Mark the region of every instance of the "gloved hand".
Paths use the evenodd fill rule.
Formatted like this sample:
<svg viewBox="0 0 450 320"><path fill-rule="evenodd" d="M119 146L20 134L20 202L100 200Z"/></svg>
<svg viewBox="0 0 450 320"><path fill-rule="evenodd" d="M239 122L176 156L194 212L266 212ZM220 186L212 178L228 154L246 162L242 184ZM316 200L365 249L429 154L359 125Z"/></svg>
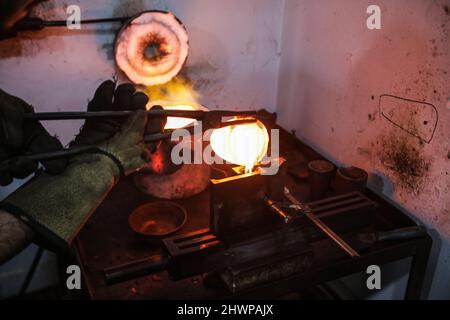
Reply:
<svg viewBox="0 0 450 320"><path fill-rule="evenodd" d="M95 92L94 97L88 104L87 111L111 111L134 110L145 110L148 98L143 92L136 92L134 86L128 83L119 85L116 90L114 81L109 80L102 83ZM94 145L104 141L112 137L119 129L125 119L123 118L112 118L110 119L105 118L101 119L87 119L79 134L76 136L75 140L70 143L70 147L89 145ZM166 122L166 118L153 118L148 120L145 132L147 134L162 132ZM156 149L155 142L146 145L151 153ZM163 108L159 106L156 106L151 109Z"/></svg>
<svg viewBox="0 0 450 320"><path fill-rule="evenodd" d="M61 175L53 176L44 173L7 198L1 205L4 210L14 214L28 223L40 237L43 241L50 245L65 249L70 245L77 234L89 217L102 201L112 187L116 184L122 173L126 175L138 170L148 162L149 151L143 141L147 117L143 109L148 99L140 93L136 93L132 85L120 85L114 93L114 83L109 81L101 84L89 106L90 110L105 108L116 108L121 107L137 111L124 122L115 120L88 120L75 140L71 145L93 144L99 147L100 153L84 154L72 158L66 170Z"/></svg>
<svg viewBox="0 0 450 320"><path fill-rule="evenodd" d="M12 178L24 178L35 171L39 164L21 156L27 153L34 153L55 151L63 148L59 140L48 133L39 121L23 120L23 114L33 112L33 107L19 98L11 95L0 89L0 185L5 186L12 182ZM43 164L49 174L57 174L63 171L67 164L67 159L53 159L55 160L44 161Z"/></svg>
<svg viewBox="0 0 450 320"><path fill-rule="evenodd" d="M6 36L7 35L14 35L14 31L13 28L16 23L28 15L31 8L37 4L47 0L0 0L0 35Z"/></svg>

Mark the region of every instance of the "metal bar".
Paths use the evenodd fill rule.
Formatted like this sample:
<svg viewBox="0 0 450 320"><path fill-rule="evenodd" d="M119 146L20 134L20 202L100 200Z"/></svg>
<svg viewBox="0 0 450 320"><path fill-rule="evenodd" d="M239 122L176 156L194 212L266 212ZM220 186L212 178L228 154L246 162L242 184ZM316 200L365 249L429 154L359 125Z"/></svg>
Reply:
<svg viewBox="0 0 450 320"><path fill-rule="evenodd" d="M98 146L81 146L79 147L68 148L56 151L42 153L30 154L26 154L22 157L26 157L34 161L43 161L60 158L68 157L78 155L83 153L94 152L98 151ZM172 138L173 130L152 134L145 135L143 140L147 143L151 143L156 142L162 140L167 140ZM241 124L250 123L254 122L254 120L245 119L239 120L221 123L224 126L237 125ZM195 125L184 128L191 135L195 133Z"/></svg>
<svg viewBox="0 0 450 320"><path fill-rule="evenodd" d="M105 281L108 285L133 279L154 273L164 271L169 264L169 261L167 257L162 255L156 255L146 258L116 266L111 267L103 269L104 277Z"/></svg>
<svg viewBox="0 0 450 320"><path fill-rule="evenodd" d="M84 153L94 152L98 151L98 147L94 146L82 146L78 147L68 148L56 151L50 152L31 154L26 154L23 156L31 160L36 161L43 161L60 158L69 157L77 155ZM144 136L144 142L150 143L171 138L172 132L173 131L167 132L152 134Z"/></svg>
<svg viewBox="0 0 450 320"><path fill-rule="evenodd" d="M317 213L321 215L321 219L322 218L330 216L334 216L341 213L345 213L349 211L350 210L354 210L359 209L366 208L370 209L369 203L362 203L358 204L354 204L350 206L340 208L326 211L324 212L317 211Z"/></svg>
<svg viewBox="0 0 450 320"><path fill-rule="evenodd" d="M313 212L309 210L304 210L303 212L308 219L312 222L320 229L330 238L353 258L354 257L359 257L360 255L346 242L340 237L324 223L319 219L315 216ZM284 192L285 197L294 204L302 207L306 207L300 202L290 193L289 189L285 187Z"/></svg>
<svg viewBox="0 0 450 320"><path fill-rule="evenodd" d="M52 152L40 153L28 155L23 156L34 161L43 161L60 158L68 157L78 155L78 154L92 152L97 150L97 147L93 146L84 146L80 147L64 149Z"/></svg>
<svg viewBox="0 0 450 320"><path fill-rule="evenodd" d="M54 20L48 21L38 17L26 17L19 21L18 21L14 27L14 31L38 31L43 29L47 27L67 27L67 20ZM91 24L104 23L119 22L123 23L131 19L128 17L114 17L112 18L90 19L80 21L81 24Z"/></svg>
<svg viewBox="0 0 450 320"><path fill-rule="evenodd" d="M268 207L282 218L285 223L287 223L291 222L292 218L292 217L285 212L272 200L266 197L265 196L264 200Z"/></svg>
<svg viewBox="0 0 450 320"><path fill-rule="evenodd" d="M314 211L317 212L324 211L332 209L341 208L345 206L353 205L361 203L366 201L366 199L358 197L355 194L355 197L324 205L320 206L320 209Z"/></svg>
<svg viewBox="0 0 450 320"><path fill-rule="evenodd" d="M52 112L30 113L23 114L25 119L31 119L43 121L52 120L68 120L81 119L106 118L127 117L133 114L135 111L128 111L109 111L87 112ZM211 116L215 115L219 117L236 116L255 116L257 115L256 111L239 111L217 110L212 111L192 110L147 110L146 112L148 116L159 117L181 117L186 118L201 119L207 115Z"/></svg>
<svg viewBox="0 0 450 320"><path fill-rule="evenodd" d="M113 17L111 18L91 19L82 20L81 19L80 24L92 24L103 23L118 22L122 22L130 20L130 17ZM67 26L67 21L65 20L53 20L49 21L47 20L43 20L42 23L44 27L56 27Z"/></svg>

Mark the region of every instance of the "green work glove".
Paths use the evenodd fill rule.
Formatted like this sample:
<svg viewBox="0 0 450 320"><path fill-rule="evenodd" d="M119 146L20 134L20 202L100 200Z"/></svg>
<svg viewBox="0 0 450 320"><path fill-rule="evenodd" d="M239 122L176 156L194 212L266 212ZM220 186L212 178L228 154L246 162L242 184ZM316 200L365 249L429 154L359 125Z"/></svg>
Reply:
<svg viewBox="0 0 450 320"><path fill-rule="evenodd" d="M134 88L130 90L130 85L120 85L114 94L114 83L109 81L102 84L97 91L94 98L89 105L90 110L95 107L115 106L137 111L122 123L100 120L96 123L88 120L73 144L80 145L82 140L87 141L91 144L97 141L99 153L85 154L72 158L65 171L61 175L53 176L44 173L8 197L2 204L4 210L14 214L27 222L47 245L67 249L83 225L123 174L127 175L140 169L148 163L149 153L147 146L142 142L147 122L147 116L142 109L148 101L138 93L134 94ZM103 138L108 137L113 135L105 141L99 142ZM113 128L119 128L113 133ZM97 103L106 103L104 106Z"/></svg>
<svg viewBox="0 0 450 320"><path fill-rule="evenodd" d="M24 114L33 112L32 106L19 98L11 95L0 89L0 185L4 186L10 184L14 178L24 178L38 169L38 163L21 156L27 153L35 153L55 151L63 148L59 140L48 133L39 121L25 120L23 118ZM67 159L56 159L42 162L48 173L53 174L57 174L63 171L67 164Z"/></svg>

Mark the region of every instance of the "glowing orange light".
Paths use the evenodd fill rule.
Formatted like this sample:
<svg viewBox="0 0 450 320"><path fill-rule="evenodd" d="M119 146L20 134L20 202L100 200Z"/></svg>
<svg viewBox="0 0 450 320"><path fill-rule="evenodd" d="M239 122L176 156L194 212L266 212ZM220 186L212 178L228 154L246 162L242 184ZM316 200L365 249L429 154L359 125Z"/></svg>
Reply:
<svg viewBox="0 0 450 320"><path fill-rule="evenodd" d="M240 165L245 166L245 173L251 172L254 165L261 161L267 152L269 140L267 129L259 120L258 122L253 123L229 126L213 130L210 140L211 147L217 155L228 162Z"/></svg>
<svg viewBox="0 0 450 320"><path fill-rule="evenodd" d="M147 109L150 109L154 105L160 105L166 110L203 110L207 111L208 109L200 105L193 103L179 103L168 101L152 101L147 104ZM196 124L197 120L191 118L173 117L168 117L164 129L177 129L182 128Z"/></svg>
<svg viewBox="0 0 450 320"><path fill-rule="evenodd" d="M196 120L194 119L189 118L173 117L167 117L167 122L164 129L176 129L185 127L191 125L193 125ZM162 107L166 110L196 110L195 106L189 105L176 105L172 106L164 106Z"/></svg>

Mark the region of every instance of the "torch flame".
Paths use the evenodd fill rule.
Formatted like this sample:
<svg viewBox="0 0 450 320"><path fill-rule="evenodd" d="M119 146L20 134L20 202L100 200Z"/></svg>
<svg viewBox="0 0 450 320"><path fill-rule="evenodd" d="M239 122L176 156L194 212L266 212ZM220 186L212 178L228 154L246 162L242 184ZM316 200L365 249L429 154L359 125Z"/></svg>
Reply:
<svg viewBox="0 0 450 320"><path fill-rule="evenodd" d="M245 173L249 173L253 170L254 165L261 161L267 152L269 139L268 133L266 128L259 120L253 123L244 124L229 126L213 130L210 140L211 147L218 156L229 162L244 166L245 168Z"/></svg>
<svg viewBox="0 0 450 320"><path fill-rule="evenodd" d="M209 110L198 103L199 94L194 89L192 84L188 80L181 76L177 76L170 81L166 83L159 85L150 86L146 88L145 93L152 99L147 105L147 109L149 109L154 105L161 105L166 110ZM172 117L168 117L166 125L164 129L177 129L186 127L195 124L196 120L188 118Z"/></svg>

